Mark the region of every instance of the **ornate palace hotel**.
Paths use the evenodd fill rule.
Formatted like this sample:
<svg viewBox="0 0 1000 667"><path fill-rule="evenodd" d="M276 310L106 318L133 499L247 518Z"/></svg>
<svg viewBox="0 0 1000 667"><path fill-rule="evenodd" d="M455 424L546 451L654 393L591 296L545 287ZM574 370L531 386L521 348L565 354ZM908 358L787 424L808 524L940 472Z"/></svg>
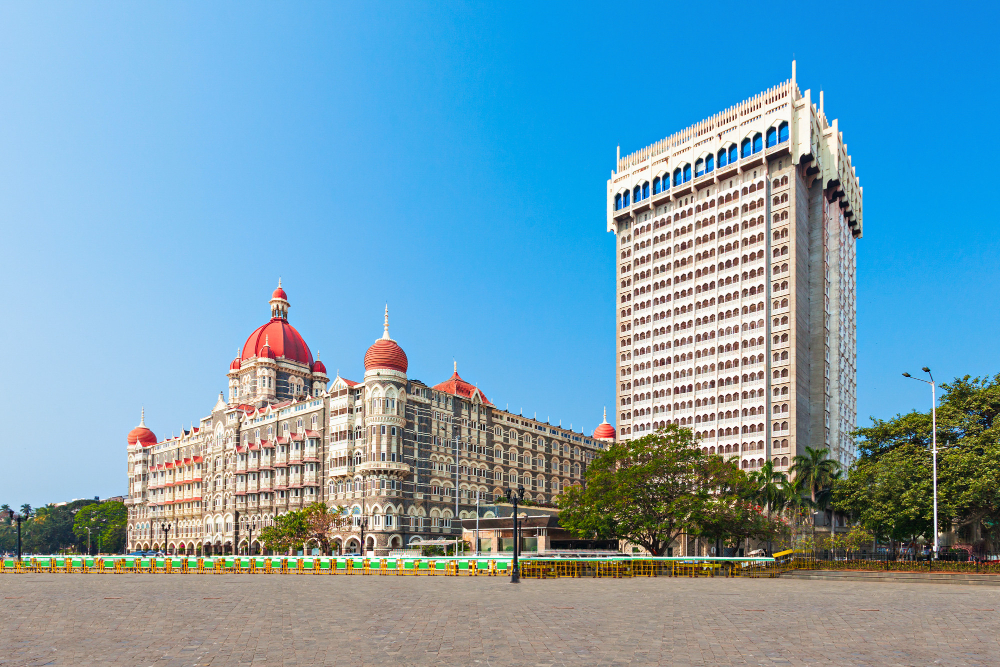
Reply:
<svg viewBox="0 0 1000 667"><path fill-rule="evenodd" d="M836 120L827 120L821 91L818 105L797 87L793 62L792 79L619 160L607 184L607 230L616 234L617 381L618 438L629 440L671 423L692 428L705 451L739 458L742 469L757 469L769 458L783 471L806 446L829 449L832 457L848 465L855 455L850 432L856 425L856 241L862 236L862 192Z"/></svg>
<svg viewBox="0 0 1000 667"><path fill-rule="evenodd" d="M279 284L270 301L270 320L252 333L228 370L229 399L221 394L210 414L179 436L161 441L142 423L128 434L129 514L127 548L192 553L232 553L234 543L245 553L249 543L259 553L258 531L277 515L318 502L345 507L355 517L354 529L335 535L334 542L340 552L361 551L361 520L366 519L364 551L382 555L418 540L459 537L461 530L457 517L475 516L477 498L490 503L510 486L524 485L526 499L547 503L567 485L580 481L586 461L615 438L615 429L604 420L591 437L496 408L480 389L465 381L457 372L433 387L407 377L408 357L390 336L386 309L383 335L365 353L363 382L337 377L330 381L325 368L288 320L289 300Z"/></svg>

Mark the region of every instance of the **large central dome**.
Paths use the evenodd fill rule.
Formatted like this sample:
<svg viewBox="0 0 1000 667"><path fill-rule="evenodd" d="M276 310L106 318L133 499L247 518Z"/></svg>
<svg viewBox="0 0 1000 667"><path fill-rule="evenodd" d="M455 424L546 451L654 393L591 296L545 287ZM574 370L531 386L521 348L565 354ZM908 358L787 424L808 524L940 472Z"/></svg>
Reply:
<svg viewBox="0 0 1000 667"><path fill-rule="evenodd" d="M270 321L255 330L248 338L242 349L240 360L249 360L257 357L282 358L313 366L313 356L308 346L297 330L287 322L287 313L289 306L286 292L281 288L280 279L278 287L274 292L270 301L272 317Z"/></svg>

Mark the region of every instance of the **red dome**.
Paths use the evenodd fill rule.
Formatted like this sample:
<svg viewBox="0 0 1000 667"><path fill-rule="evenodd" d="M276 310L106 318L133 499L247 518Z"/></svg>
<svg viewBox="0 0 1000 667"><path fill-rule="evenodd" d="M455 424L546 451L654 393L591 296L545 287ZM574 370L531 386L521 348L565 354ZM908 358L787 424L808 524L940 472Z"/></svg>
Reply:
<svg viewBox="0 0 1000 667"><path fill-rule="evenodd" d="M279 282L279 287L275 289L272 295L272 299L282 299L287 301L287 295L285 291L281 288Z"/></svg>
<svg viewBox="0 0 1000 667"><path fill-rule="evenodd" d="M241 367L241 359L238 355L231 363L230 366L230 370L239 370Z"/></svg>
<svg viewBox="0 0 1000 667"><path fill-rule="evenodd" d="M144 446L154 445L158 440L153 432L145 426L144 421L144 409L141 415L140 425L131 430L128 434L127 439L129 446L138 443Z"/></svg>
<svg viewBox="0 0 1000 667"><path fill-rule="evenodd" d="M598 426L593 433L593 437L597 439L614 439L616 435L615 428L606 422Z"/></svg>
<svg viewBox="0 0 1000 667"><path fill-rule="evenodd" d="M406 354L396 342L387 338L383 338L376 341L367 351L364 358L365 371L376 369L386 369L399 371L405 373L408 367L408 360Z"/></svg>
<svg viewBox="0 0 1000 667"><path fill-rule="evenodd" d="M284 319L275 317L252 333L248 338L242 350L241 359L248 360L255 357L266 356L273 358L284 358L311 366L313 362L313 357L309 348L299 333ZM274 345L270 345L270 339L274 339Z"/></svg>
<svg viewBox="0 0 1000 667"><path fill-rule="evenodd" d="M327 374L327 370L324 364L320 360L316 360L312 367L312 373L320 373L325 375Z"/></svg>

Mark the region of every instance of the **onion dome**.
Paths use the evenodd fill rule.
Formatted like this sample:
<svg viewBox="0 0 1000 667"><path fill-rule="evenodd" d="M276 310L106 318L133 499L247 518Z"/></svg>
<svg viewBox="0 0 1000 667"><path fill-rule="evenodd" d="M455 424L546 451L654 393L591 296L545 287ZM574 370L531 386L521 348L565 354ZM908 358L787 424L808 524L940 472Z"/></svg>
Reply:
<svg viewBox="0 0 1000 667"><path fill-rule="evenodd" d="M388 309L386 305L385 314L384 331L383 336L374 343L367 351L364 358L365 371L381 369L393 370L405 373L408 367L408 360L406 354L398 344L389 337L388 326Z"/></svg>
<svg viewBox="0 0 1000 667"><path fill-rule="evenodd" d="M144 425L144 407L141 413L141 418L139 426L131 430L127 436L128 444L133 445L137 443L143 446L154 445L157 441L155 434Z"/></svg>
<svg viewBox="0 0 1000 667"><path fill-rule="evenodd" d="M606 413L606 407L604 413L604 420L595 430L592 437L596 439L610 440L614 440L616 436L615 428L607 422Z"/></svg>
<svg viewBox="0 0 1000 667"><path fill-rule="evenodd" d="M283 358L304 364L311 367L313 363L313 357L309 348L298 331L287 322L288 301L279 281L279 285L270 302L272 315L271 320L254 331L248 338L242 349L241 358L244 361L257 357L268 358ZM269 338L275 338L275 345L270 345Z"/></svg>
<svg viewBox="0 0 1000 667"><path fill-rule="evenodd" d="M230 365L230 371L238 371L241 367L242 363L241 362L241 352L238 348L237 355Z"/></svg>
<svg viewBox="0 0 1000 667"><path fill-rule="evenodd" d="M482 402L487 405L492 405L479 388L462 379L457 372L457 362L455 362L453 375L447 380L433 387L435 390L444 392L467 399L471 399L477 393Z"/></svg>
<svg viewBox="0 0 1000 667"><path fill-rule="evenodd" d="M269 340L267 335L265 333L265 343L263 347L259 350L257 354L258 358L262 358L275 359L276 357L274 352L269 345Z"/></svg>
<svg viewBox="0 0 1000 667"><path fill-rule="evenodd" d="M317 359L312 366L311 370L314 373L326 375L327 374L327 370L325 366L319 359L317 354Z"/></svg>

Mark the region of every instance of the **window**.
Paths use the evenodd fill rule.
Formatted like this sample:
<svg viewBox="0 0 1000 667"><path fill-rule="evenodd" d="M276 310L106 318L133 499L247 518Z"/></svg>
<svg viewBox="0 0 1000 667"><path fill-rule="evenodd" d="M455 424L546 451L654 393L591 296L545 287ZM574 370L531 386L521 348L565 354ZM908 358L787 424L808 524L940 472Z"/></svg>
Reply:
<svg viewBox="0 0 1000 667"><path fill-rule="evenodd" d="M772 127L767 130L766 137L766 144L769 148L777 145L777 132L776 128Z"/></svg>
<svg viewBox="0 0 1000 667"><path fill-rule="evenodd" d="M730 164L734 163L737 159L737 146L734 144L729 147L728 159Z"/></svg>
<svg viewBox="0 0 1000 667"><path fill-rule="evenodd" d="M705 159L705 173L711 173L714 169L714 156L710 153Z"/></svg>
<svg viewBox="0 0 1000 667"><path fill-rule="evenodd" d="M724 148L718 152L718 163L720 167L725 167L728 163L727 154L727 150Z"/></svg>
<svg viewBox="0 0 1000 667"><path fill-rule="evenodd" d="M653 181L653 194L657 194L661 193L661 181L659 177L655 177Z"/></svg>
<svg viewBox="0 0 1000 667"><path fill-rule="evenodd" d="M752 148L752 143L750 138L746 138L748 139L744 139L741 145L741 157L744 158L750 157Z"/></svg>
<svg viewBox="0 0 1000 667"><path fill-rule="evenodd" d="M641 196L641 191L639 186L636 186L633 192L633 201L636 202L640 201L642 197Z"/></svg>
<svg viewBox="0 0 1000 667"><path fill-rule="evenodd" d="M644 199L648 198L650 194L649 190L649 186L650 186L649 182L645 182L642 187L642 198Z"/></svg>
<svg viewBox="0 0 1000 667"><path fill-rule="evenodd" d="M699 158L696 162L695 167L695 176L698 177L705 175L705 165L703 159Z"/></svg>
<svg viewBox="0 0 1000 667"><path fill-rule="evenodd" d="M628 190L626 190L623 194L623 201L622 203L623 207L628 207L630 204L630 194Z"/></svg>
<svg viewBox="0 0 1000 667"><path fill-rule="evenodd" d="M762 136L759 132L753 137L752 144L752 151L754 154L761 151L763 149Z"/></svg>
<svg viewBox="0 0 1000 667"><path fill-rule="evenodd" d="M683 169L683 179L685 183L691 180L691 164L686 164Z"/></svg>
<svg viewBox="0 0 1000 667"><path fill-rule="evenodd" d="M618 193L615 197L615 210L620 210L622 207L622 195Z"/></svg>
<svg viewBox="0 0 1000 667"><path fill-rule="evenodd" d="M789 126L787 122L782 122L778 128L778 144L788 141L789 137Z"/></svg>
<svg viewBox="0 0 1000 667"><path fill-rule="evenodd" d="M677 186L681 185L682 181L682 173L680 168L676 168L673 173L673 186Z"/></svg>

